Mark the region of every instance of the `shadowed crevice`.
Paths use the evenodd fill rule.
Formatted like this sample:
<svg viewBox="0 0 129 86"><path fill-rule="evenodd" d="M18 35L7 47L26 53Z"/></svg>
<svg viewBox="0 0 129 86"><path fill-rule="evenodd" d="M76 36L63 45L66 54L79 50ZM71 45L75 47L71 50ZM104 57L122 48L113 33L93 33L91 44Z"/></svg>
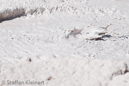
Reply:
<svg viewBox="0 0 129 86"><path fill-rule="evenodd" d="M29 11L25 11L27 10L23 8L17 8L13 10L8 9L2 12L0 12L0 23L7 20L11 20L17 18L18 17L27 16L27 14L29 14L33 15L35 13L39 14L37 13L43 13L45 9L43 8L30 9Z"/></svg>

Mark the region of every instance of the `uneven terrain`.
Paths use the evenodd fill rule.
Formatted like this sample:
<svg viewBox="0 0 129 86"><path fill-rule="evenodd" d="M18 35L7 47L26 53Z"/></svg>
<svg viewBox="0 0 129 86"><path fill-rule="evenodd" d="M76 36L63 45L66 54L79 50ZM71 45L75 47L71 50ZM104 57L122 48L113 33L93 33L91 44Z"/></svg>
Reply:
<svg viewBox="0 0 129 86"><path fill-rule="evenodd" d="M1 8L0 9L0 86L6 86L13 85L8 83L8 81L12 81L12 82L17 80L25 83L20 85L33 86L30 84L26 84L25 81L30 80L33 82L40 81L44 81L44 86L60 85L61 86L109 86L129 86L129 38L129 4L129 0L29 0L25 1L21 0L1 0L0 3ZM13 86L19 86L19 83L14 83ZM40 86L37 84L33 84L35 86Z"/></svg>

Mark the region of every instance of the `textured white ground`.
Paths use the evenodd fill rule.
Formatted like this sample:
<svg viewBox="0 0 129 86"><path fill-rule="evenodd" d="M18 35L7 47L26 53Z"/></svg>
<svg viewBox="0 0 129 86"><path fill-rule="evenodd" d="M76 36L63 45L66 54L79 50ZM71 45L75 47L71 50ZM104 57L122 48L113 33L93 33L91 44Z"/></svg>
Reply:
<svg viewBox="0 0 129 86"><path fill-rule="evenodd" d="M129 86L129 38L129 4L129 0L25 0L27 1L19 0L1 0L0 3L0 65L0 86L8 86L13 85L8 83L8 81L16 81L16 80L24 82L28 80L35 81L44 81L44 86L57 86L55 85L64 86ZM106 33L102 40L88 40L97 37L102 37L97 34L102 32ZM78 35L76 32L74 28L81 31ZM110 25L105 31L102 27L107 26ZM17 82L12 86L20 86ZM22 86L26 85L31 86L33 85L23 83ZM39 86L40 85L32 84L35 86ZM15 18L20 15L22 17ZM13 20L7 20L11 18Z"/></svg>

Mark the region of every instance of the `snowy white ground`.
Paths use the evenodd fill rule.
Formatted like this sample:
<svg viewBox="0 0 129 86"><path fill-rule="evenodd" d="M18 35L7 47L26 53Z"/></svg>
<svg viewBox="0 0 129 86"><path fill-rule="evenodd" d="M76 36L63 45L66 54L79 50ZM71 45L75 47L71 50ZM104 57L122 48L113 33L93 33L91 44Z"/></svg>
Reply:
<svg viewBox="0 0 129 86"><path fill-rule="evenodd" d="M53 86L57 85L64 86L124 86L129 86L129 67L128 69L129 61L129 9L129 0L29 0L25 1L21 0L9 0L7 5L7 0L2 0L0 3L1 8L0 9L0 63L0 86L8 86L7 80L13 81L17 80L22 81L30 80L35 81L44 81L44 86ZM97 32L107 32L103 40L87 40L93 38L98 37ZM82 31L78 34L73 37L74 33L68 37L68 35L75 28ZM101 27L105 27L111 25L104 31ZM6 19L15 18L12 20L6 20ZM14 18L18 16L22 17ZM15 86L19 86L16 83ZM47 79L49 76L50 80ZM31 62L28 61L31 59Z"/></svg>

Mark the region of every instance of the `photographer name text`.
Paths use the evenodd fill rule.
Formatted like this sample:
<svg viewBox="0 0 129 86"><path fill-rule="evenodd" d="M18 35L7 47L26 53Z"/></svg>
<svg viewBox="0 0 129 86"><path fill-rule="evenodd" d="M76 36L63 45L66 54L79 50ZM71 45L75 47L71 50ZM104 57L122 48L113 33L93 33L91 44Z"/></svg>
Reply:
<svg viewBox="0 0 129 86"><path fill-rule="evenodd" d="M2 84L11 85L44 85L44 81L37 81L29 80L23 81L15 80L13 81L9 80L6 80L2 81Z"/></svg>

